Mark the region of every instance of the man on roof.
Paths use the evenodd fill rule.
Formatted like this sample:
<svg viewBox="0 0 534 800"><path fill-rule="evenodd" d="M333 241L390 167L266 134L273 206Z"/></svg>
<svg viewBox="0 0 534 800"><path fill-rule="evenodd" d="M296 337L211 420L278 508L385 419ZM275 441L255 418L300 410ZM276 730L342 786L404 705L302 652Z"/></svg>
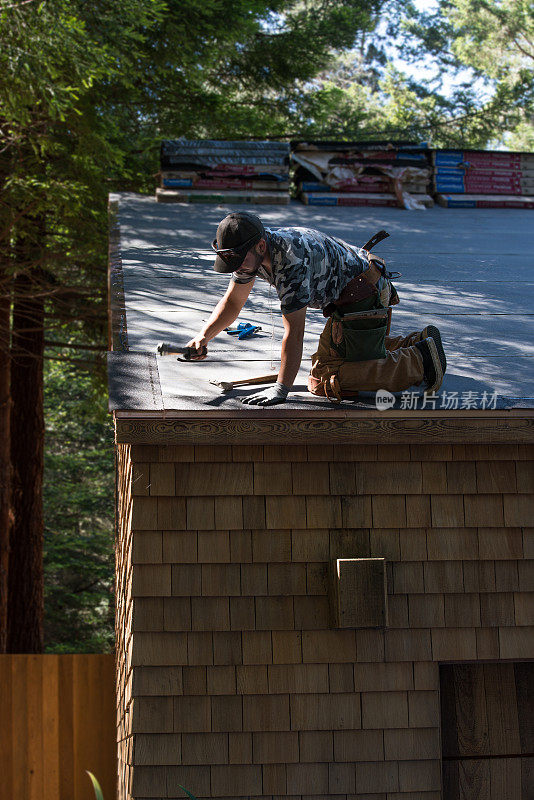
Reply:
<svg viewBox="0 0 534 800"><path fill-rule="evenodd" d="M447 365L438 328L431 326L407 336L389 337L390 306L399 301L382 261L368 251L316 230L299 227L265 227L257 216L248 212L234 212L227 215L219 225L212 246L216 253L214 268L218 273L232 273L228 289L199 333L188 344L192 360L205 359L209 341L236 320L246 301L257 276L273 285L280 299L284 330L278 379L274 386L242 399L243 403L266 406L284 403L298 373L301 362L307 308L320 309L329 318L315 355L309 384L310 391L340 399L344 381L353 392L383 389L393 392L424 383L426 392L434 392L439 388ZM368 249L387 234L375 236L367 245Z"/></svg>

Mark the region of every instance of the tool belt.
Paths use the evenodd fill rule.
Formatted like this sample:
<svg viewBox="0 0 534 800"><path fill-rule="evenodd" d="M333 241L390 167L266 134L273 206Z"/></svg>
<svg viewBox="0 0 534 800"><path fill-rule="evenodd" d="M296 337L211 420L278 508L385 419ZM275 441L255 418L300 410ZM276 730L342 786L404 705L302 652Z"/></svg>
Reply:
<svg viewBox="0 0 534 800"><path fill-rule="evenodd" d="M369 264L368 268L349 282L336 302L323 309L323 313L328 319L320 338L318 350L312 358L312 367L308 381L308 390L314 394L325 396L335 401L358 395L360 371L353 362L386 358L385 339L389 335L391 320L391 307L399 302L398 295L390 280L395 275L387 271L383 259L369 253L369 248L388 235L382 230L370 240L364 248ZM377 289L381 278L385 279L381 290Z"/></svg>
<svg viewBox="0 0 534 800"><path fill-rule="evenodd" d="M387 271L384 259L371 253L370 249L381 240L390 235L384 231L380 231L363 246L369 265L363 272L351 279L345 287L336 301L327 305L323 310L323 315L328 318L338 309L342 310L347 306L366 300L371 297L379 295L378 284L381 278L385 278L389 282L392 277L400 277L400 273L392 273ZM399 302L398 295L393 286L389 283L391 290L388 305L394 305Z"/></svg>

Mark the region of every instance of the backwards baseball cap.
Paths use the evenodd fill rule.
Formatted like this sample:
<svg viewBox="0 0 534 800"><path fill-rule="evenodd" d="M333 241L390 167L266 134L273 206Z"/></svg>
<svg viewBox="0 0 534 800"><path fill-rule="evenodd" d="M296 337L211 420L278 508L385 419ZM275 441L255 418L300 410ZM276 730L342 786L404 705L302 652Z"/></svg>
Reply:
<svg viewBox="0 0 534 800"><path fill-rule="evenodd" d="M215 272L223 273L233 272L240 267L250 249L265 236L265 229L260 219L255 215L249 212L232 212L225 217L218 226L216 238L211 244L217 254L214 265Z"/></svg>

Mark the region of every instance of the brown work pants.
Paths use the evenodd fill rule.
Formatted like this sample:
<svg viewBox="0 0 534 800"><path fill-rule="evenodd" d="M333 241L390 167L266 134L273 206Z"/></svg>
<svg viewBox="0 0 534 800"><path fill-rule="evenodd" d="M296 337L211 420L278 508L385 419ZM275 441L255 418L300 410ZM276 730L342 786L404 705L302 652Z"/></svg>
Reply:
<svg viewBox="0 0 534 800"><path fill-rule="evenodd" d="M400 392L423 381L423 361L420 351L414 345L424 337L421 332L413 332L405 336L387 336L385 340L386 358L366 361L350 362L351 373L362 391L375 391L379 389L385 389L391 392Z"/></svg>
<svg viewBox="0 0 534 800"><path fill-rule="evenodd" d="M319 394L329 394L330 381L335 375L335 383L344 395L359 391L375 391L379 389L385 389L391 392L399 392L421 383L424 377L422 356L415 343L426 337L426 331L415 331L405 336L389 336L385 338L386 358L363 361L345 361L330 347L332 319L330 317L320 338L318 350L312 358L312 367L308 384L310 391Z"/></svg>

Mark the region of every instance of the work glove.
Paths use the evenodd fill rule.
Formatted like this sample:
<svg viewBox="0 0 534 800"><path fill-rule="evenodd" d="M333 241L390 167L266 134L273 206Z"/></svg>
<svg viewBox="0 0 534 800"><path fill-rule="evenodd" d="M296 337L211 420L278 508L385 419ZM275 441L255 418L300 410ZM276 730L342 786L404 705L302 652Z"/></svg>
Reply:
<svg viewBox="0 0 534 800"><path fill-rule="evenodd" d="M285 402L290 389L278 381L274 386L271 387L251 396L241 398L242 403L247 404L265 406L269 406L281 404Z"/></svg>

